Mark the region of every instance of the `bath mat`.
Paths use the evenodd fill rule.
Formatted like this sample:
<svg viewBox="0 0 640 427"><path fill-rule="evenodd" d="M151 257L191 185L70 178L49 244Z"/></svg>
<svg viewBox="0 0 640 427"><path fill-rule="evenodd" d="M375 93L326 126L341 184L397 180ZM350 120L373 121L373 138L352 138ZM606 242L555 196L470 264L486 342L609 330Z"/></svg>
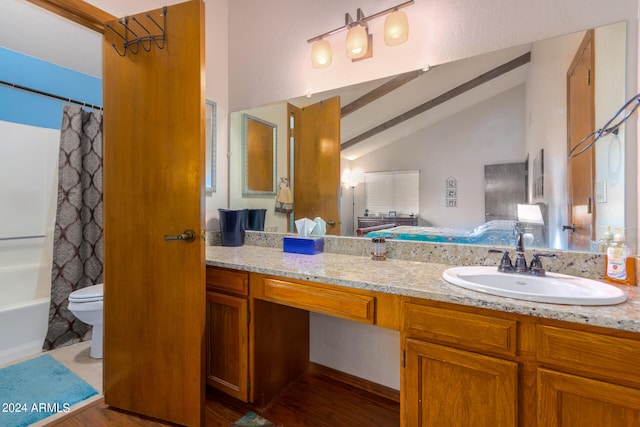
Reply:
<svg viewBox="0 0 640 427"><path fill-rule="evenodd" d="M68 412L73 405L97 394L95 389L49 355L45 354L41 356L0 369L0 426L7 427L18 427L27 426L51 415L62 412Z"/></svg>
<svg viewBox="0 0 640 427"><path fill-rule="evenodd" d="M254 413L250 411L246 413L246 414L229 427L243 427L266 426L281 427Z"/></svg>

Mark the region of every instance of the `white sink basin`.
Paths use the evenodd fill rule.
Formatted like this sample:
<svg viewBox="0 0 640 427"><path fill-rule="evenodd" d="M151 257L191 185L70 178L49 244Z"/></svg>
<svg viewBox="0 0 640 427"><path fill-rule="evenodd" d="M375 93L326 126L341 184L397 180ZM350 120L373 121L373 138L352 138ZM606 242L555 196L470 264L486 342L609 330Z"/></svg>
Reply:
<svg viewBox="0 0 640 427"><path fill-rule="evenodd" d="M493 295L538 302L577 305L611 305L624 302L627 298L621 289L598 281L561 274L548 272L542 277L520 274L503 273L497 271L497 267L488 266L466 266L446 269L442 277L448 282L464 288Z"/></svg>

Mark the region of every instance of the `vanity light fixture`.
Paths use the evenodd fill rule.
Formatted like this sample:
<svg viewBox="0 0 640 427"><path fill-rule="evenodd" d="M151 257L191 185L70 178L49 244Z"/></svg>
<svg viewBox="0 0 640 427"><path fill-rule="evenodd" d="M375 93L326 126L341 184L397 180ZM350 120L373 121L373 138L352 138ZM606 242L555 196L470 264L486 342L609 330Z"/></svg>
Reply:
<svg viewBox="0 0 640 427"><path fill-rule="evenodd" d="M385 20L384 29L384 37L385 45L390 46L394 46L399 45L407 41L409 32L408 19L407 14L403 11L395 10L390 14L389 14Z"/></svg>
<svg viewBox="0 0 640 427"><path fill-rule="evenodd" d="M345 13L345 25L310 39L306 41L312 44L311 58L313 68L321 69L330 66L332 62L331 44L325 38L347 29L346 43L346 55L354 61L372 57L372 36L368 30L368 21L387 15L384 27L384 38L386 46L394 46L407 42L409 29L407 14L399 9L413 4L415 0L410 0L367 17L358 7L355 22L349 13Z"/></svg>
<svg viewBox="0 0 640 427"><path fill-rule="evenodd" d="M353 60L362 58L369 53L370 49L368 27L365 22L361 21L364 19L364 15L359 7L357 10L357 22L353 23L349 14L347 12L345 20L348 22L344 25L349 25L350 27L347 33L345 45L346 45L346 55Z"/></svg>
<svg viewBox="0 0 640 427"><path fill-rule="evenodd" d="M312 46L312 62L313 68L317 68L319 69L329 67L332 63L332 52L330 43L323 39L321 39L314 42Z"/></svg>

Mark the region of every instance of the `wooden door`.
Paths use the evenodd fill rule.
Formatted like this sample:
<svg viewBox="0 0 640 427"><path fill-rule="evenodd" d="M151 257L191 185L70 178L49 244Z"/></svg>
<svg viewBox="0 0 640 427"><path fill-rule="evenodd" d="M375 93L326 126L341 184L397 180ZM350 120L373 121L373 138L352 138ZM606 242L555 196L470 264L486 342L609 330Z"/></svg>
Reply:
<svg viewBox="0 0 640 427"><path fill-rule="evenodd" d="M518 401L517 381L518 373L517 363L412 339L406 339L406 367L404 373L404 405L406 412L404 422L407 427L429 426L470 427L512 427L517 425Z"/></svg>
<svg viewBox="0 0 640 427"><path fill-rule="evenodd" d="M594 66L593 31L588 31L582 42L567 73L567 94L568 152L585 137L595 130L594 81ZM568 160L567 176L568 190L568 225L574 225L575 231L568 231L568 249L581 250L589 250L590 240L595 239L595 214L593 192L595 173L595 147L592 148L572 159Z"/></svg>
<svg viewBox="0 0 640 427"><path fill-rule="evenodd" d="M295 139L293 145L293 181L294 219L322 217L327 223L327 234L340 235L339 197L340 193L340 102L339 97L334 97L298 110L295 119Z"/></svg>
<svg viewBox="0 0 640 427"><path fill-rule="evenodd" d="M207 383L212 386L244 402L248 402L248 382L249 378L248 365L249 331L248 302L247 298L241 298L214 292L207 292L207 320L208 324L207 363Z"/></svg>
<svg viewBox="0 0 640 427"><path fill-rule="evenodd" d="M538 369L538 425L548 427L568 427L579 426L590 427L613 426L628 427L640 425L640 390L543 369Z"/></svg>
<svg viewBox="0 0 640 427"><path fill-rule="evenodd" d="M137 54L130 51L121 57L111 43L123 51L122 39L107 29L104 35L104 247L104 377L105 403L117 408L184 425L201 425L204 399L203 350L205 315L205 249L201 234L204 224L204 22L204 2L194 0L167 8L165 24L162 9L151 11L150 16L167 29L163 49L153 43L147 53L140 45ZM196 238L191 244L183 240L165 241L164 235L178 235L189 229L193 230ZM144 13L136 16L150 31L157 32ZM123 33L123 27L114 20L108 24Z"/></svg>

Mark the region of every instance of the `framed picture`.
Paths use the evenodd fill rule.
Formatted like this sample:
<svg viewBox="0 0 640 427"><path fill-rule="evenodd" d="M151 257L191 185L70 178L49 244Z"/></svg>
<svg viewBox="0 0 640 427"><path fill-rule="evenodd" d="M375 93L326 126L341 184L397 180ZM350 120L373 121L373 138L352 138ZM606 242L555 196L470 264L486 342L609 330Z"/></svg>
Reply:
<svg viewBox="0 0 640 427"><path fill-rule="evenodd" d="M388 216L391 217L396 217L396 211L389 211Z"/></svg>

